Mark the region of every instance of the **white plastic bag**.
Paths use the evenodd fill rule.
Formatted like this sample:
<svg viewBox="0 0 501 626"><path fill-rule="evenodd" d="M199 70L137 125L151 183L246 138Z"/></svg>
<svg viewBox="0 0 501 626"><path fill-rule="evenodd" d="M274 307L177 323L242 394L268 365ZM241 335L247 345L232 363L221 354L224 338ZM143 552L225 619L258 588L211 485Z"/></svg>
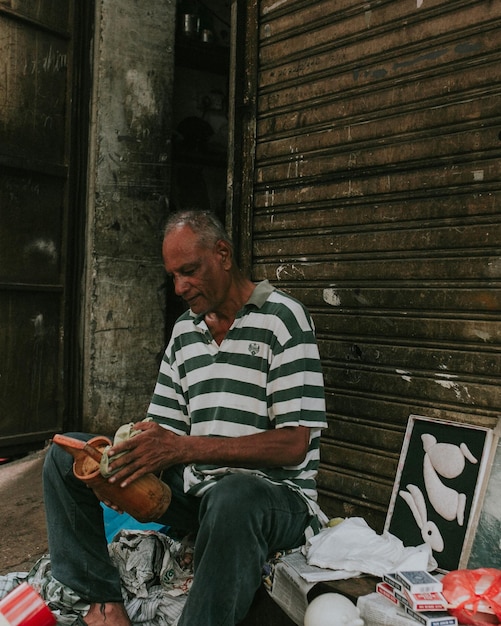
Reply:
<svg viewBox="0 0 501 626"><path fill-rule="evenodd" d="M414 547L405 547L400 539L387 532L379 535L367 525L364 519L355 517L346 519L336 526L323 529L320 533L309 539L305 546L304 550L307 562L317 567L363 573L379 576L401 570L426 570L431 571L438 566L427 543Z"/></svg>

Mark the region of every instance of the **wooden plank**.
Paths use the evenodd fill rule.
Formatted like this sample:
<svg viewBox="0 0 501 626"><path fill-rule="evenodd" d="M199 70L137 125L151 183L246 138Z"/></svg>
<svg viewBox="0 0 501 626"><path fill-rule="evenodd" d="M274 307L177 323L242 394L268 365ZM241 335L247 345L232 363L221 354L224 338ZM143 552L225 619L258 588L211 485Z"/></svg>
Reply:
<svg viewBox="0 0 501 626"><path fill-rule="evenodd" d="M420 11L410 4L390 2L381 4L368 10L360 5L358 14L348 14L344 20L338 19L342 12L326 14L321 22L317 21L313 37L311 30L298 28L301 23L295 14L295 29L287 31L287 37L276 42L270 41L275 23L268 21L261 26L260 61L264 68L278 59L284 59L284 47L286 43L288 56L304 58L313 51L325 48L338 51L338 62L347 63L355 61L360 64L363 60L375 55L390 53L394 55L399 49L412 47L416 42L421 46L423 41L440 41L444 34L461 32L461 25L467 24L472 32L483 27L492 28L492 21L500 17L500 9L486 0L482 2L459 2L453 6L442 4L438 10ZM360 50L360 32L364 33L362 50ZM451 22L451 12L455 18Z"/></svg>
<svg viewBox="0 0 501 626"><path fill-rule="evenodd" d="M322 470L318 479L318 487L320 491L335 494L338 496L343 495L349 502L367 506L368 503L372 503L374 507L383 510L387 505L389 501L393 484L393 480L384 481L374 476L349 471L344 468L332 468L322 464Z"/></svg>
<svg viewBox="0 0 501 626"><path fill-rule="evenodd" d="M377 311L389 311L393 309L426 311L446 311L457 314L470 312L478 314L501 311L501 283L495 282L484 286L447 283L428 283L420 284L416 281L410 284L398 283L393 284L384 283L377 285L354 284L354 285L336 284L306 288L294 286L286 290L312 310L322 307L327 303L339 310L351 311L356 314L373 313Z"/></svg>
<svg viewBox="0 0 501 626"><path fill-rule="evenodd" d="M388 433L388 441L381 446L388 452L397 453L400 448L409 417L413 413L437 419L457 421L468 424L473 423L493 429L497 423L498 415L489 416L474 407L464 407L460 408L444 405L440 406L428 401L426 397L411 400L404 396L396 397L387 393L382 396L365 394L347 387L343 388L339 387L325 390L329 417L329 422L333 422L335 431L327 430L327 437L336 438L335 424L342 421L352 425L351 441L356 437L360 426L371 427L376 430L382 429Z"/></svg>
<svg viewBox="0 0 501 626"><path fill-rule="evenodd" d="M397 367L402 371L418 371L436 376L441 380L453 380L459 376L485 377L485 382L495 384L497 372L501 371L501 354L498 345L487 346L482 343L459 349L453 340L444 345L443 341L428 344L412 345L415 341L414 336L406 339L395 338L393 342L382 343L370 338L365 341L359 335L355 341L348 336L336 340L329 334L329 340L320 339L320 349L322 358L327 362L351 362L363 364L366 366Z"/></svg>
<svg viewBox="0 0 501 626"><path fill-rule="evenodd" d="M378 507L371 502L364 502L355 500L351 500L344 494L339 495L329 490L319 490L319 496L318 501L323 511L327 514L329 518L340 517L363 517L369 526L378 532L382 532L383 530L386 517L386 505ZM388 503L389 501L390 495L388 495Z"/></svg>
<svg viewBox="0 0 501 626"><path fill-rule="evenodd" d="M404 137L397 137L391 145L381 145L373 143L364 145L354 144L351 150L335 152L317 145L317 149L313 150L315 138L310 136L307 142L312 142L310 146L290 144L288 152L260 162L257 171L259 182L274 185L274 181L286 180L289 185L293 182L303 185L316 177L332 176L332 171L344 173L353 181L358 177L370 175L370 171L387 168L388 159L392 162L391 177L398 183L399 174L418 167L419 169L432 163L442 174L442 178L451 177L456 173L466 182L471 182L475 178L470 164L472 158L479 157L481 152L494 151L499 140L494 135L491 127L481 131L472 129L437 133L435 138L414 136L410 142ZM485 179L492 170L491 164L487 164L487 168L480 166L474 170Z"/></svg>
<svg viewBox="0 0 501 626"><path fill-rule="evenodd" d="M460 194L481 191L487 193L499 192L498 163L477 153L470 155L458 156L444 161L434 160L424 160L399 168L382 164L379 168L374 167L354 169L348 169L349 163L347 154L343 169L337 170L335 176L328 170L322 175L318 173L310 178L299 175L291 179L287 178L264 181L260 180L260 187L256 186L255 197L256 208L286 207L296 203L311 204L313 210L316 202L325 203L330 199L351 198L359 197L365 205L368 197L386 195L391 202L400 197L416 194L442 194L451 189ZM287 168L281 168L284 173Z"/></svg>
<svg viewBox="0 0 501 626"><path fill-rule="evenodd" d="M447 249L452 254L457 250L481 249L485 252L491 251L495 253L500 250L499 245L501 241L501 224L488 219L485 224L477 224L479 218L467 220L463 219L451 224L414 228L382 228L367 230L343 229L304 234L299 242L296 237L255 239L254 252L256 258L270 258L278 253L282 259L324 255L328 254L337 255L360 252L366 254L378 254L387 252L407 254L414 251L425 251L430 253Z"/></svg>
<svg viewBox="0 0 501 626"><path fill-rule="evenodd" d="M23 24L11 21L0 15L0 25L3 35L0 39L0 56L4 61L0 67L0 121L1 135L0 152L8 157L29 159L35 154L39 161L45 160L58 165L65 165L65 144L67 128L67 75L69 60L69 42L49 33L27 27Z"/></svg>
<svg viewBox="0 0 501 626"><path fill-rule="evenodd" d="M333 197L322 202L316 202L313 207L300 203L291 206L255 208L253 226L256 238L282 232L286 236L299 232L303 233L313 229L346 228L353 226L360 228L376 228L381 224L393 225L402 228L420 225L424 227L431 223L439 225L453 224L448 219L463 216L482 216L491 215L493 220L499 220L499 209L494 194L485 194L467 193L460 195L457 189L453 197L449 193L423 195L393 199L386 197L354 198L350 199Z"/></svg>
<svg viewBox="0 0 501 626"><path fill-rule="evenodd" d="M350 365L333 365L326 363L323 368L326 385L334 394L336 389L350 389L352 393L358 393L381 398L405 398L409 404L419 402L423 397L432 406L442 407L446 406L460 410L460 406L470 407L494 416L499 413L497 408L501 400L501 389L496 381L489 381L465 375L423 371L417 368L401 369L397 363L390 368Z"/></svg>
<svg viewBox="0 0 501 626"><path fill-rule="evenodd" d="M31 439L44 439L43 433L57 431L58 412L61 408L61 398L59 394L60 364L59 360L60 348L60 293L3 292L0 310L0 352L4 357L2 367L0 394L0 404L3 408L0 426L0 441L4 442L18 439L17 434Z"/></svg>
<svg viewBox="0 0 501 626"><path fill-rule="evenodd" d="M365 118L362 122L354 119L333 124L329 119L329 113L319 107L315 109L317 122L315 127L301 127L300 132L291 132L283 138L267 138L263 130L261 141L257 147L257 156L263 168L284 161L288 164L303 161L320 158L328 151L331 156L349 151L351 157L350 164L359 165L364 161L360 159L359 151L369 150L371 157L371 163L377 161L377 150L388 147L390 143L394 144L395 154L399 158L407 153L401 145L416 141L417 145L411 158L418 158L418 150L424 152L431 149L429 143L440 137L437 154L445 155L466 149L470 140L472 150L493 148L497 139L491 129L486 130L484 136L478 135L478 121L471 111L471 102L449 102L440 107L440 113L435 109L399 110L377 120ZM492 93L479 97L483 100L484 120L492 119L492 124L497 123L499 108L499 93ZM436 137L429 137L432 129L436 132ZM305 175L302 162L301 173ZM327 115L326 119L322 121L322 115Z"/></svg>
<svg viewBox="0 0 501 626"><path fill-rule="evenodd" d="M314 314L317 333L321 334L334 333L338 336L350 336L387 337L391 334L392 339L397 342L399 338L412 338L414 342L433 341L446 343L454 341L482 346L487 345L498 346L501 342L501 329L499 323L499 316L494 316L490 319L482 318L472 320L452 314L446 315L432 314L428 312L420 315L415 313L381 312L375 315L363 315L335 314L331 311L321 311Z"/></svg>
<svg viewBox="0 0 501 626"><path fill-rule="evenodd" d="M409 108L419 103L427 102L428 107L466 97L469 92L478 96L498 88L497 81L500 70L497 62L497 49L492 40L492 33L478 33L476 39L472 38L461 47L454 46L450 52L451 59L440 68L425 61L434 56L429 53L402 60L397 66L390 57L387 68L382 61L376 62L377 56L373 57L370 65L363 71L358 68L343 66L333 58L332 67L324 67L323 72L309 76L308 80L301 78L277 84L274 76L270 78L269 89L266 84L262 85L263 93L259 101L259 128L267 133L280 129L280 115L297 111L297 122L292 118L298 128L317 123L317 119L328 119L331 112L331 122L356 116L378 117L378 110L384 118L386 111L395 110L399 107ZM272 115L276 116L271 127L265 127L266 120ZM468 54L464 51L481 49L482 54ZM310 110L304 109L307 103Z"/></svg>
<svg viewBox="0 0 501 626"><path fill-rule="evenodd" d="M352 447L369 448L374 452L378 451L384 453L387 457L398 456L403 441L403 428L398 428L393 424L389 423L385 416L381 416L377 424L368 419L363 419L359 416L341 416L333 411L329 417L328 426L322 433L323 441L337 449L345 444ZM340 408L335 397L333 399L334 408ZM322 451L322 459L326 460L326 452ZM336 464L335 457L330 463Z"/></svg>
<svg viewBox="0 0 501 626"><path fill-rule="evenodd" d="M0 281L39 284L45 283L54 284L61 284L62 206L61 200L65 186L65 181L28 172L11 171L0 167L0 205L2 212L2 228L0 232Z"/></svg>
<svg viewBox="0 0 501 626"><path fill-rule="evenodd" d="M455 254L448 254L446 250L441 254L432 255L415 253L394 258L390 255L375 255L364 258L359 254L346 254L342 259L338 256L320 260L314 258L295 261L281 260L256 262L253 268L253 276L255 280L269 279L278 285L283 282L286 286L295 281L320 281L331 280L336 284L340 281L361 281L366 285L367 281L380 280L388 281L395 280L422 280L445 281L451 278L451 263L454 263L453 277L454 281L477 281L481 282L494 280L498 281L501 277L501 265L498 251L493 251L492 255L467 256L459 251Z"/></svg>
<svg viewBox="0 0 501 626"><path fill-rule="evenodd" d="M393 480L396 472L398 460L398 456L389 458L384 455L381 450L372 448L372 452L368 453L366 449L345 442L341 445L326 438L325 439L321 451L322 464L334 467L338 467L360 473L362 467L363 473L373 476L384 477L391 481Z"/></svg>
<svg viewBox="0 0 501 626"><path fill-rule="evenodd" d="M69 39L71 8L71 4L66 0L0 0L0 12L7 16L11 19L15 19L27 25L29 24L54 33L58 32Z"/></svg>

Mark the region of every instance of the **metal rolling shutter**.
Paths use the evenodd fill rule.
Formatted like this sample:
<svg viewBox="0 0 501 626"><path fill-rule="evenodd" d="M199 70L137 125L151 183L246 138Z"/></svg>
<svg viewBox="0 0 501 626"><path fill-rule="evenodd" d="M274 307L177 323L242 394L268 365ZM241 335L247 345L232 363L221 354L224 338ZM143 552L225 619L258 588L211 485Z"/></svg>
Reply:
<svg viewBox="0 0 501 626"><path fill-rule="evenodd" d="M390 496L406 422L411 413L492 424L501 412L501 258L500 158L501 137L501 3L487 1L393 0L376 2L283 0L264 0L258 3L258 41L247 41L247 50L258 50L255 98L255 151L244 156L255 177L246 207L249 229L242 228L241 243L252 255L249 265L254 281L266 278L303 301L314 315L324 367L330 427L322 442L321 504L330 515L360 515L381 530Z"/></svg>

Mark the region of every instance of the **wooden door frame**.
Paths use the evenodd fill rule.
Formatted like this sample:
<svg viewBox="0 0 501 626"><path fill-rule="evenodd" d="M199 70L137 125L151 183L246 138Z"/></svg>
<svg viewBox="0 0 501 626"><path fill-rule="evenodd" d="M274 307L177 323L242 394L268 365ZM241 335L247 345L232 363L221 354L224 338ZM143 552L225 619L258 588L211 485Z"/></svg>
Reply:
<svg viewBox="0 0 501 626"><path fill-rule="evenodd" d="M63 430L80 430L82 422L83 366L82 359L83 307L85 295L83 278L85 263L85 239L88 198L88 160L91 98L93 69L91 65L91 52L94 35L95 11L95 0L86 0L86 2L75 2L74 11L73 80L69 88L72 105L70 116L70 125L71 133L69 150L70 168L68 180L68 205L73 209L68 212L68 218L66 226L67 254L67 270L65 278L66 299L64 305L64 318L65 340L63 352L64 381L63 388Z"/></svg>
<svg viewBox="0 0 501 626"><path fill-rule="evenodd" d="M251 278L252 260L252 230L254 161L256 144L256 112L257 90L258 42L258 1L233 0L232 8L230 73L229 96L229 144L227 214L226 223L234 243L237 262L244 273Z"/></svg>

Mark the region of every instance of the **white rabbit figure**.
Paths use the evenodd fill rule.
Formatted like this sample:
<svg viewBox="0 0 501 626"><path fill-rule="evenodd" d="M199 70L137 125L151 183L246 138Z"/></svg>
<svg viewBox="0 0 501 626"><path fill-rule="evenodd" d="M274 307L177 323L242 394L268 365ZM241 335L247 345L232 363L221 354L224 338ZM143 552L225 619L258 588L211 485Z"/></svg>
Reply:
<svg viewBox="0 0 501 626"><path fill-rule="evenodd" d="M466 503L466 495L458 492L442 483L439 476L450 479L458 477L464 471L465 459L477 464L477 460L463 442L460 446L446 443L438 443L433 435L424 433L421 437L425 453L423 463L423 476L428 497L431 504L437 513L447 521L451 521L457 518L458 525L462 526L464 522L464 514Z"/></svg>
<svg viewBox="0 0 501 626"><path fill-rule="evenodd" d="M427 509L424 497L420 489L416 485L408 484L407 491L402 490L398 493L406 502L414 516L417 524L421 531L422 538L430 547L434 552L442 552L444 548L444 542L440 531L435 523L427 519Z"/></svg>

